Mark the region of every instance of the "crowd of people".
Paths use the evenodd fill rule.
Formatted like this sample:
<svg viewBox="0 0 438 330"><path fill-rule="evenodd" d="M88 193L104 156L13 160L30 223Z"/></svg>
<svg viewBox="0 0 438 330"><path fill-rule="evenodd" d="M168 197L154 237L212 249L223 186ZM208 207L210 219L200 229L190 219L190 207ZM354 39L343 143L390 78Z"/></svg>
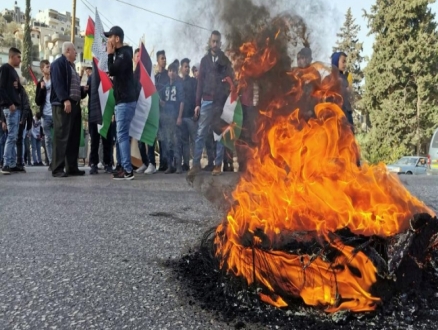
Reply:
<svg viewBox="0 0 438 330"><path fill-rule="evenodd" d="M212 32L209 39L209 49L198 65L191 66L190 59L175 60L168 67L165 50L156 52L157 70L155 77L155 85L158 92L160 113L158 134L153 145L137 142L142 164L136 170L131 162L131 139L129 129L135 113L139 91L139 80L137 66L140 59L140 51L124 44L124 31L115 25L107 33L108 74L112 81L115 104L113 121L106 137L99 134L99 122L88 116L88 126L90 141L89 166L91 175L95 175L102 169L116 180L132 180L135 172L139 174L153 174L159 171L169 174L186 172L191 176L203 170L215 175L234 170L233 152L214 140L214 131L223 129L223 123L220 119L224 105L233 87L234 74L231 61L221 49L221 34L217 31ZM0 158L2 174L25 173L25 165L42 166L41 147L44 147L45 161L53 177L82 176L86 172L78 168L78 159L81 131L81 100L88 96L88 109L94 101L92 93L93 74L91 66L86 69L87 81L85 85L81 85L82 76L76 72L74 64L77 54L74 44L65 42L62 49L62 56L51 63L46 60L41 61L40 66L43 76L37 83L35 101L39 109L30 109L28 96L17 73L22 58L19 49L11 48L9 52L9 61L0 67ZM245 171L248 149L254 146L253 134L257 118L258 88L257 83L251 83L239 93L243 115L242 132L235 144L239 171ZM332 57L332 65L339 70L343 91L348 94L349 86L348 75L345 71L346 53L335 53ZM304 47L297 55L297 66L304 68L312 63L312 51ZM348 95L344 95L343 111L352 125L352 113ZM205 149L208 161L207 165L201 168L201 159ZM30 143L32 147L32 155L28 152ZM103 155L99 157L99 145ZM157 163L156 150L159 154Z"/></svg>

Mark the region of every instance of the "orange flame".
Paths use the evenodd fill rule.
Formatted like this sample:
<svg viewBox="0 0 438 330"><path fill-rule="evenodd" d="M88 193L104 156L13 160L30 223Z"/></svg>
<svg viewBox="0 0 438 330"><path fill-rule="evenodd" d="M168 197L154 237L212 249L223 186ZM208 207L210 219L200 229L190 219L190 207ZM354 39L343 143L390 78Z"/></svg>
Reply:
<svg viewBox="0 0 438 330"><path fill-rule="evenodd" d="M259 124L258 137L260 142L257 148L252 150L247 172L242 177L233 194L235 204L228 213L226 220L217 228L215 240L216 254L221 259L221 267L225 267L231 272L246 279L248 284L261 283L269 292L259 293L262 300L278 307L288 306L281 294L300 296L307 305L324 306L329 313L340 310L365 311L373 310L380 299L369 292L376 279L377 269L365 254L345 245L330 233L348 227L352 233L369 236L374 235L385 237L407 230L414 214L425 212L433 214L431 210L407 191L396 176L388 173L384 165L371 166L364 164L358 167L357 162L359 151L352 131L338 103L342 100L336 89L338 77L329 71L326 79L321 79L326 69L322 64L315 64L309 68L289 70L286 74L291 83L284 95L274 96L260 113L264 114ZM275 49L268 47L259 50L254 43L247 43L240 48L245 57L238 72L239 88L245 88L247 79L259 77L273 67L277 61ZM308 255L275 250L286 236L300 232L313 232L339 253L334 260L329 261L320 254ZM317 100L310 110L313 114L308 118L309 105L300 103L305 98L308 86L313 87L307 100Z"/></svg>

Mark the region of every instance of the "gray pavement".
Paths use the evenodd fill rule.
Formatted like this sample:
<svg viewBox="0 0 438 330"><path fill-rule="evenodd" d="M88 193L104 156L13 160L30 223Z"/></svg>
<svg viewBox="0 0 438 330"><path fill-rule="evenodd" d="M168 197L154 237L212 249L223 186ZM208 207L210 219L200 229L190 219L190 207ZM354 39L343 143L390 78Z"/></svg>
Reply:
<svg viewBox="0 0 438 330"><path fill-rule="evenodd" d="M0 329L229 329L230 325L217 320L215 316L203 310L196 304L189 304L182 293L181 282L175 281L170 268L164 264L170 259L177 259L191 247L195 246L206 229L220 221L220 213L209 202L188 186L184 175L168 175L138 176L131 182L115 182L106 174L62 179L53 179L45 168L28 168L28 173L0 177ZM438 210L438 177L418 176L402 177L408 189L432 207Z"/></svg>

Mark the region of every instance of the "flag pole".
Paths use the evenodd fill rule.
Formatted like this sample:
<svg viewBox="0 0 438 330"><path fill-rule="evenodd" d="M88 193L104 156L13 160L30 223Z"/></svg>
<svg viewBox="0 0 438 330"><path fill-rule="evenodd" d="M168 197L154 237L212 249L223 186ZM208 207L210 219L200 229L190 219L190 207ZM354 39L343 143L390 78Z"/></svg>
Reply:
<svg viewBox="0 0 438 330"><path fill-rule="evenodd" d="M76 24L75 26L76 15L76 0L73 0L72 16L71 33L71 42L74 43L75 33Z"/></svg>

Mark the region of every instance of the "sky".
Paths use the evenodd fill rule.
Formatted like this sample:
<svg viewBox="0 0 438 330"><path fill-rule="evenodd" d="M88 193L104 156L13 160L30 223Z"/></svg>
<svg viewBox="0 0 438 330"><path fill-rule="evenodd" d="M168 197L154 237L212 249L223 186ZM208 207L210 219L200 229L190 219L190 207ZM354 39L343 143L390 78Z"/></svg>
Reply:
<svg viewBox="0 0 438 330"><path fill-rule="evenodd" d="M203 54L206 42L209 36L209 31L218 28L213 21L203 14L203 10L199 6L206 3L205 0L163 0L159 1L147 0L77 0L76 11L80 20L81 30L85 29L87 19L89 15L94 19L94 7L98 9L105 28L109 29L112 25L119 25L124 29L126 41L136 47L143 34L148 51L165 49L168 59L190 57L193 63L199 62ZM308 18L308 24L314 31L316 47L318 51L314 55L314 60L328 61L332 48L336 41L336 35L344 21L347 9L351 7L353 16L361 29L358 39L363 42L363 56L372 56L373 36L367 36L368 32L367 23L363 17L363 10L369 11L375 0L338 0L334 1L312 0L312 4L299 0L292 0L287 2L298 13ZM60 1L50 1L50 8L63 12L72 10L72 1L64 0ZM132 6L142 7L155 12L185 21L190 21L206 29L195 28L158 15L139 9ZM48 7L48 0L31 0L32 15ZM1 5L13 8L14 0L3 0ZM25 0L18 0L18 4L24 12L25 6ZM434 12L438 14L438 3L431 5ZM320 8L312 5L319 1L321 4ZM261 3L265 0L257 0Z"/></svg>

